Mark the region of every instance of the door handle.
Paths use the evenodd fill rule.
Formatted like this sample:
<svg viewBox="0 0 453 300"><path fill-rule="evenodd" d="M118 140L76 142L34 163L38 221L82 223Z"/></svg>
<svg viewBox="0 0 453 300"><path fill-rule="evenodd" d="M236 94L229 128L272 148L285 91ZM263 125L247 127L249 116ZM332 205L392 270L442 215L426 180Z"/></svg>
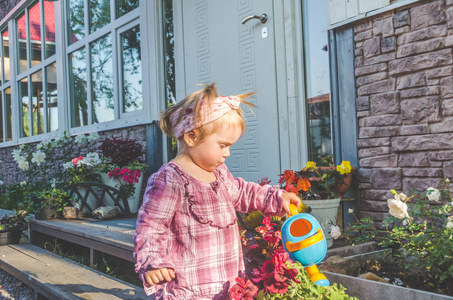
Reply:
<svg viewBox="0 0 453 300"><path fill-rule="evenodd" d="M250 20L253 19L259 19L263 24L267 22L268 17L265 13L260 16L256 15L251 15L244 18L241 23L244 24Z"/></svg>

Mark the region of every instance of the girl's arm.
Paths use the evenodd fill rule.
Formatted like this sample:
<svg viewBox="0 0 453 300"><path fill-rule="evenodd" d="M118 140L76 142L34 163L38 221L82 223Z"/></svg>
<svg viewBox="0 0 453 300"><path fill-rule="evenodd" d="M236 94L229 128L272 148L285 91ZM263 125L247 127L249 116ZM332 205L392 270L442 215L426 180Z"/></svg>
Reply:
<svg viewBox="0 0 453 300"><path fill-rule="evenodd" d="M237 211L246 213L259 210L266 216L277 215L282 216L286 211L289 212L289 203L293 203L298 207L300 204L300 200L294 193L287 193L283 190L278 188L278 186L274 186L268 185L262 186L257 183L252 182L248 182L241 178L234 178L225 165L224 173L227 178L227 184L229 187L230 194L232 197L234 205Z"/></svg>
<svg viewBox="0 0 453 300"><path fill-rule="evenodd" d="M134 256L137 261L136 266L136 270L139 274L140 279L144 282L145 290L151 293L149 284L144 279L147 272L154 269L169 268L174 269L174 265L167 251L169 247L170 226L177 206L181 198L181 192L178 184L169 173L164 171L155 174L150 178L144 196L143 203L138 212L136 228L134 235Z"/></svg>

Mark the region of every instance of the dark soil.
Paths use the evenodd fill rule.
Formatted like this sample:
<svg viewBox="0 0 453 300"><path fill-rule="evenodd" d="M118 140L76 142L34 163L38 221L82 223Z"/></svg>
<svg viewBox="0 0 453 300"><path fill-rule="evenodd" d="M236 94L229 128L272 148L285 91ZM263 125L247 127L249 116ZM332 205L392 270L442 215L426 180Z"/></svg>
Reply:
<svg viewBox="0 0 453 300"><path fill-rule="evenodd" d="M387 258L383 258L378 261L376 260L367 260L362 263L356 275L357 276L364 273L371 272L377 275L395 285L405 287L446 295L453 296L453 280L446 280L441 284L438 283L438 279L432 277L428 270L416 269L406 269L404 265L397 265Z"/></svg>

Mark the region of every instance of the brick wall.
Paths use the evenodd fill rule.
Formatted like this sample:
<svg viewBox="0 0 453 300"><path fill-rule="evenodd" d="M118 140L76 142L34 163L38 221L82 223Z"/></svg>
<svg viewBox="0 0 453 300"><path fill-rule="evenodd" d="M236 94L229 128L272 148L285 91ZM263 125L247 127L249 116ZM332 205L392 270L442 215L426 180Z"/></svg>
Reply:
<svg viewBox="0 0 453 300"><path fill-rule="evenodd" d="M355 38L355 71L358 96L356 100L359 129L359 163L361 170L361 216L373 215L378 220L383 219L388 209L386 200L392 196L388 190L392 188L398 191L423 190L431 186L437 187L442 178L453 178L453 57L452 53L453 39L453 0L424 1L370 18L354 24Z"/></svg>

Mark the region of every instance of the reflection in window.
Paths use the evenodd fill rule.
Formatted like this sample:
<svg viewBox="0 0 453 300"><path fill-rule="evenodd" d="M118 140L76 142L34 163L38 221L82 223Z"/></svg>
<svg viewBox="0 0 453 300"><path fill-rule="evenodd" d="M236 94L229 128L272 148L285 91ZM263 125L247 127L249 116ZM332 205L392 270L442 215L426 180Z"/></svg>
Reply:
<svg viewBox="0 0 453 300"><path fill-rule="evenodd" d="M0 90L0 143L4 142L4 128L3 115L4 117L3 110L3 102L2 93Z"/></svg>
<svg viewBox="0 0 453 300"><path fill-rule="evenodd" d="M2 35L2 50L3 58L2 56L3 61L4 71L4 81L6 82L10 80L10 69L9 50L9 40L8 31L4 31Z"/></svg>
<svg viewBox="0 0 453 300"><path fill-rule="evenodd" d="M50 1L44 1L44 9L45 27L44 25L45 31L45 58L48 58L55 54L55 13L54 2Z"/></svg>
<svg viewBox="0 0 453 300"><path fill-rule="evenodd" d="M20 136L22 137L26 137L30 136L29 117L29 109L30 105L28 95L28 79L27 77L25 78L19 82L19 98L21 121L21 132Z"/></svg>
<svg viewBox="0 0 453 300"><path fill-rule="evenodd" d="M31 92L32 104L32 120L33 130L32 135L40 134L44 133L44 116L43 93L42 72L41 70L31 75L32 84L31 87L32 94Z"/></svg>
<svg viewBox="0 0 453 300"><path fill-rule="evenodd" d="M11 93L11 88L7 88L6 90L5 88L4 94L6 114L6 133L7 141L11 141L12 139L12 112Z"/></svg>
<svg viewBox="0 0 453 300"><path fill-rule="evenodd" d="M142 87L141 57L140 46L140 31L139 26L137 26L121 34L121 54L122 78L123 112L130 112L142 109L143 108Z"/></svg>
<svg viewBox="0 0 453 300"><path fill-rule="evenodd" d="M76 42L85 36L85 32L84 9L84 0L68 0L69 4L68 7L70 8L68 11L69 15L68 38L69 44Z"/></svg>
<svg viewBox="0 0 453 300"><path fill-rule="evenodd" d="M57 76L56 63L54 63L46 67L46 90L47 112L47 131L50 132L56 131L58 128L58 105L57 82Z"/></svg>
<svg viewBox="0 0 453 300"><path fill-rule="evenodd" d="M84 126L88 124L87 97L87 85L86 62L86 53L85 48L83 48L70 54L69 58L70 64L69 70L70 70L71 106L72 117L71 118L72 127Z"/></svg>
<svg viewBox="0 0 453 300"><path fill-rule="evenodd" d="M19 73L21 73L26 70L27 70L28 66L27 61L27 49L26 22L26 18L24 13L17 21L18 37L19 60L18 62L19 66Z"/></svg>
<svg viewBox="0 0 453 300"><path fill-rule="evenodd" d="M109 121L114 119L113 85L113 72L112 51L111 34L99 39L91 44L91 68L92 79L93 123Z"/></svg>
<svg viewBox="0 0 453 300"><path fill-rule="evenodd" d="M41 62L41 51L42 47L41 40L41 22L40 13L39 2L29 9L29 32L30 36L31 54L31 66L33 67Z"/></svg>
<svg viewBox="0 0 453 300"><path fill-rule="evenodd" d="M328 41L327 32L322 30L327 26L326 19L318 17L326 14L326 1L315 1L303 0L303 7L305 63L306 93L308 117L309 139L308 137L310 159L318 163L323 163L322 158L332 154L330 122L330 99L329 62L327 45Z"/></svg>
<svg viewBox="0 0 453 300"><path fill-rule="evenodd" d="M139 7L139 0L119 0L115 2L117 6L116 9L116 18L118 18Z"/></svg>
<svg viewBox="0 0 453 300"><path fill-rule="evenodd" d="M110 0L91 0L90 2L89 0L90 14L89 18L90 22L90 33L92 33L106 25L110 23Z"/></svg>

